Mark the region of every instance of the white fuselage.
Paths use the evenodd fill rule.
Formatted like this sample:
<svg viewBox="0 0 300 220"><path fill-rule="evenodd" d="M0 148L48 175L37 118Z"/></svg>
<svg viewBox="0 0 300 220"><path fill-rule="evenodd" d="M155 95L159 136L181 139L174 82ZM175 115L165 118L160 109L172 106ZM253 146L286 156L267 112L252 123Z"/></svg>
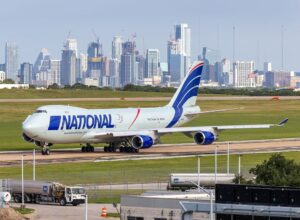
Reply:
<svg viewBox="0 0 300 220"><path fill-rule="evenodd" d="M142 130L147 133L147 129L152 130L156 128L164 128L170 125L170 121L175 120L176 124L172 123L171 127L177 127L191 120L194 117L187 117L186 114L196 114L200 112L200 108L198 106L188 107L184 107L178 118L174 119L174 115L179 113L172 107L138 108L108 109L87 109L75 107L59 105L51 105L38 108L36 112L29 116L27 118L23 123L23 132L32 139L43 142L55 144L60 143L96 143L116 141L119 139L115 137L105 136L102 138L91 138L93 133L93 132L99 134L119 131Z"/></svg>

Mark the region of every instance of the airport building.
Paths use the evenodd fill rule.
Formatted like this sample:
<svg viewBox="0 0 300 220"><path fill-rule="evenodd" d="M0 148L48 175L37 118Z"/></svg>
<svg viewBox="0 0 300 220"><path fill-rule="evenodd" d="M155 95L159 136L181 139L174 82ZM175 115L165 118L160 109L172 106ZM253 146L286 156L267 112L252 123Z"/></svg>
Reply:
<svg viewBox="0 0 300 220"><path fill-rule="evenodd" d="M300 188L284 187L277 187L254 185L224 184L217 184L214 191L201 190L201 193L193 192L151 192L145 193L140 196L121 196L121 219L126 220L163 220L171 219L176 220L183 219L196 219L239 220L300 220Z"/></svg>

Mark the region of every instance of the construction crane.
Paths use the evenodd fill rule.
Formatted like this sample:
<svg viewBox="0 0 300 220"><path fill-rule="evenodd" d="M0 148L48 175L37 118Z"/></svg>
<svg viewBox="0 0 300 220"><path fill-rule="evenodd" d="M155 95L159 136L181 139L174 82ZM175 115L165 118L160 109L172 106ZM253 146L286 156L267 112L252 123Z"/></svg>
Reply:
<svg viewBox="0 0 300 220"><path fill-rule="evenodd" d="M100 38L96 33L94 29L92 29L92 32L98 44L100 42Z"/></svg>

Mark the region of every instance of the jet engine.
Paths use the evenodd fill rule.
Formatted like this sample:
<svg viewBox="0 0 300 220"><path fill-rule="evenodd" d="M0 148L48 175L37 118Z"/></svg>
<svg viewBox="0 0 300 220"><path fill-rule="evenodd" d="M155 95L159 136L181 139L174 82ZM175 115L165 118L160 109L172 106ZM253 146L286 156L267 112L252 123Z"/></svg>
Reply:
<svg viewBox="0 0 300 220"><path fill-rule="evenodd" d="M199 131L195 133L194 138L196 144L201 145L207 145L211 144L216 140L216 136L215 133L214 133L210 131Z"/></svg>
<svg viewBox="0 0 300 220"><path fill-rule="evenodd" d="M143 149L152 147L154 143L154 141L152 137L144 135L139 135L141 136L134 136L131 141L132 147L136 149Z"/></svg>
<svg viewBox="0 0 300 220"><path fill-rule="evenodd" d="M32 142L35 141L24 133L22 135L24 141L28 142Z"/></svg>

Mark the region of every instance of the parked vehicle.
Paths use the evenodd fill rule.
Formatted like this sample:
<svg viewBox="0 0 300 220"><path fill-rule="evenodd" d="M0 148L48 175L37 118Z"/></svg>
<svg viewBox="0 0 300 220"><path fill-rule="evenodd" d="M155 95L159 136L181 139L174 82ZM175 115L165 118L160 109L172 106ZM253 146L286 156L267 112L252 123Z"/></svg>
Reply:
<svg viewBox="0 0 300 220"><path fill-rule="evenodd" d="M198 174L196 173L173 173L169 175L169 180L167 188L169 190L180 190L185 191L183 190L193 189L197 188L198 184ZM214 187L215 185L215 174L213 173L200 173L200 186L210 187ZM216 174L217 179L217 183L228 183L226 184L232 183L235 176L234 174L220 173Z"/></svg>
<svg viewBox="0 0 300 220"><path fill-rule="evenodd" d="M85 202L86 196L84 187L78 187L66 186L62 184L56 182L36 181L28 180L24 180L24 203L58 203L63 206L69 204L76 206ZM18 203L22 203L22 180L17 180L9 179L2 181L2 186L7 188L11 194L14 201Z"/></svg>

